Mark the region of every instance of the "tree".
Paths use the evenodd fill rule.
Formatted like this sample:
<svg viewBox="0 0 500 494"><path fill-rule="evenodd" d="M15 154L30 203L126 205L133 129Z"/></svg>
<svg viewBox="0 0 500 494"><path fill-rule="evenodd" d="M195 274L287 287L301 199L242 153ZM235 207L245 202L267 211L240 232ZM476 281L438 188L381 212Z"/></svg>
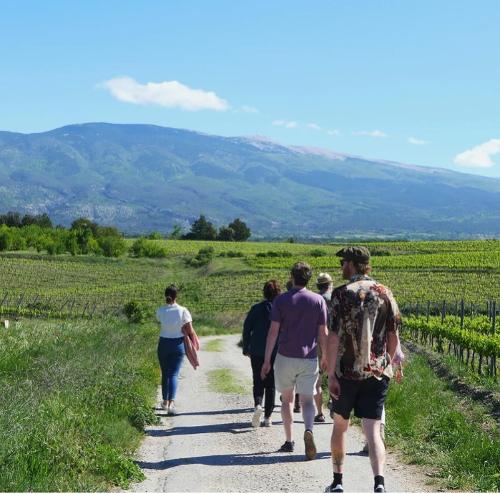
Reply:
<svg viewBox="0 0 500 494"><path fill-rule="evenodd" d="M204 215L200 215L200 217L196 220L191 227L191 231L182 238L197 240L215 240L217 236L217 230L211 222L207 221Z"/></svg>
<svg viewBox="0 0 500 494"><path fill-rule="evenodd" d="M217 236L217 240L224 241L234 241L235 239L235 233L233 229L229 227L224 227L224 226L219 229L219 232Z"/></svg>
<svg viewBox="0 0 500 494"><path fill-rule="evenodd" d="M251 232L247 225L237 217L233 222L228 225L228 228L231 228L234 232L234 240L239 241L245 241L251 236Z"/></svg>
<svg viewBox="0 0 500 494"><path fill-rule="evenodd" d="M0 215L0 224L5 224L6 226L13 227L21 227L22 225L21 221L21 217L19 213L11 211L10 211L3 215Z"/></svg>
<svg viewBox="0 0 500 494"><path fill-rule="evenodd" d="M171 233L169 234L169 238L172 239L178 239L182 238L182 228L179 224L175 224L172 229Z"/></svg>

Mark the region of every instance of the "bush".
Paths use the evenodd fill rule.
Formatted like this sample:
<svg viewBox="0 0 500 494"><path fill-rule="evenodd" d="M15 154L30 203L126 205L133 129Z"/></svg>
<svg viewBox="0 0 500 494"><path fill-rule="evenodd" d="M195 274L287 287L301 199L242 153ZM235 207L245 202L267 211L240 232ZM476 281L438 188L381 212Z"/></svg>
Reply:
<svg viewBox="0 0 500 494"><path fill-rule="evenodd" d="M268 251L266 252L261 252L256 254L256 257L290 257L294 254L288 251Z"/></svg>
<svg viewBox="0 0 500 494"><path fill-rule="evenodd" d="M107 257L118 257L122 255L126 252L126 244L122 237L109 236L105 236L98 239L97 241L99 246L102 251L103 255Z"/></svg>
<svg viewBox="0 0 500 494"><path fill-rule="evenodd" d="M314 249L310 252L310 256L315 257L322 257L327 255L327 252L321 249Z"/></svg>
<svg viewBox="0 0 500 494"><path fill-rule="evenodd" d="M124 305L124 312L130 324L131 323L141 323L145 321L151 314L151 308L146 304L142 302L135 301L131 301Z"/></svg>
<svg viewBox="0 0 500 494"><path fill-rule="evenodd" d="M242 252L238 251L225 251L227 252L222 252L217 256L220 257L224 257L235 258L244 257L244 255Z"/></svg>
<svg viewBox="0 0 500 494"><path fill-rule="evenodd" d="M153 232L148 235L148 239L153 240L162 240L163 237L162 236L160 232L154 231L156 232Z"/></svg>
<svg viewBox="0 0 500 494"><path fill-rule="evenodd" d="M135 257L163 258L167 256L167 250L163 247L153 240L148 240L143 237L138 238L130 248L130 253Z"/></svg>
<svg viewBox="0 0 500 494"><path fill-rule="evenodd" d="M190 266L195 267L199 267L204 266L210 263L214 256L214 247L206 247L199 250L198 254L194 257L187 260L186 263Z"/></svg>
<svg viewBox="0 0 500 494"><path fill-rule="evenodd" d="M10 232L6 231L0 231L0 251L6 251L10 250L11 246L11 237Z"/></svg>

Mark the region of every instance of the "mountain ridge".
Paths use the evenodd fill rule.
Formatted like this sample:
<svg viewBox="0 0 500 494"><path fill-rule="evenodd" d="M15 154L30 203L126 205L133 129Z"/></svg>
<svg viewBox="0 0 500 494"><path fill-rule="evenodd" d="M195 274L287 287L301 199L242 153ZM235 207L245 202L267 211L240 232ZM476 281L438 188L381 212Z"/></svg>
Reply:
<svg viewBox="0 0 500 494"><path fill-rule="evenodd" d="M168 233L175 223L186 228L201 213L219 226L237 217L244 219L257 236L319 236L324 238L365 234L377 236L403 236L415 238L462 238L500 235L500 180L436 168L360 157L312 147L284 145L260 136L225 137L193 131L146 124L114 124L101 122L69 125L45 132L25 134L0 130L0 212L10 209L33 213L47 212L56 222L67 224L79 216L87 216L100 223L114 224L128 233L144 233L153 229Z"/></svg>

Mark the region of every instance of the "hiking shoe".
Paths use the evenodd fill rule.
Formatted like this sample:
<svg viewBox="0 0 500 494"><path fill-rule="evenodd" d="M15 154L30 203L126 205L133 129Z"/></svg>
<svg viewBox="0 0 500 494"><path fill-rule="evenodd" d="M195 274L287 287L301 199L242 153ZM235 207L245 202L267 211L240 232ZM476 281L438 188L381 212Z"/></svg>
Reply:
<svg viewBox="0 0 500 494"><path fill-rule="evenodd" d="M260 426L263 412L262 406L261 405L257 405L254 412L251 423L252 427L256 428Z"/></svg>
<svg viewBox="0 0 500 494"><path fill-rule="evenodd" d="M324 413L323 415L322 413L317 415L314 418L314 422L317 423L324 423L325 421Z"/></svg>
<svg viewBox="0 0 500 494"><path fill-rule="evenodd" d="M272 422L270 418L264 418L263 426L266 427L270 427L272 426Z"/></svg>
<svg viewBox="0 0 500 494"><path fill-rule="evenodd" d="M343 485L339 483L337 484L333 483L328 487L327 486L326 492L342 493L344 492Z"/></svg>
<svg viewBox="0 0 500 494"><path fill-rule="evenodd" d="M379 484L374 488L374 492L377 493L384 493L386 492L385 487L383 484Z"/></svg>
<svg viewBox="0 0 500 494"><path fill-rule="evenodd" d="M278 451L279 452L293 452L294 450L294 441L288 442L290 441L285 441L285 442L280 448Z"/></svg>
<svg viewBox="0 0 500 494"><path fill-rule="evenodd" d="M304 433L305 454L307 460L311 460L315 459L317 452L312 431L308 430L307 429Z"/></svg>

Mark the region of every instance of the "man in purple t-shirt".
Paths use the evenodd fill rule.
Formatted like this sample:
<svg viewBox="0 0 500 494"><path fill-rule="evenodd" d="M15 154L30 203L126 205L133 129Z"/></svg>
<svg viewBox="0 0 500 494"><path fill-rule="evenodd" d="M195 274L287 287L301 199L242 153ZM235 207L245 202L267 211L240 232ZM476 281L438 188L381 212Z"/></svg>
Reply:
<svg viewBox="0 0 500 494"><path fill-rule="evenodd" d="M310 291L306 287L312 275L310 265L298 261L291 270L293 285L291 290L276 297L273 303L271 315L271 324L266 343L266 351L261 373L263 380L271 368L271 356L279 333L278 353L274 365L275 382L277 390L282 393L282 404L281 411L285 432L286 440L279 451L291 453L294 449L294 442L292 436L293 417L292 410L295 387L300 396L305 427L304 438L306 457L309 461L316 457L316 448L312 432L315 412L314 400L315 386L319 371L317 357L318 344L322 351L321 368L326 370L327 310L323 297Z"/></svg>

